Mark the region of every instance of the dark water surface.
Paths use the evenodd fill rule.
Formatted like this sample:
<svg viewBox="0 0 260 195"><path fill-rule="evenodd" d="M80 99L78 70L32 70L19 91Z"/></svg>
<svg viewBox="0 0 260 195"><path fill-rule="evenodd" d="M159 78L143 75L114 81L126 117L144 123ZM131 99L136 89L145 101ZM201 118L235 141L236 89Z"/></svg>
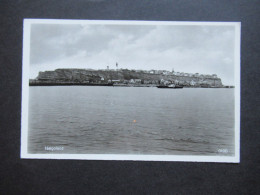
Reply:
<svg viewBox="0 0 260 195"><path fill-rule="evenodd" d="M159 89L152 87L104 87L96 86L53 86L51 87L30 87L29 112L29 136L28 149L29 153L83 153L88 154L92 153L101 154L161 154L206 155L234 155L234 89L209 89L198 88L194 89L190 88L178 89ZM45 146L57 146L65 148L61 151L53 151L45 150Z"/></svg>

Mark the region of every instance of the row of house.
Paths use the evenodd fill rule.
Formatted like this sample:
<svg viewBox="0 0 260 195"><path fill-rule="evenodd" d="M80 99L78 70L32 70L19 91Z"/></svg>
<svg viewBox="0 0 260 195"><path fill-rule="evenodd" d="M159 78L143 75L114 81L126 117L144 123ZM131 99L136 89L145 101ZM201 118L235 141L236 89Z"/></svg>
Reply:
<svg viewBox="0 0 260 195"><path fill-rule="evenodd" d="M180 76L189 77L204 78L218 78L216 74L209 75L209 74L206 75L197 73L193 74L195 73L188 73L180 72L176 72L172 71L172 72L164 70L150 70L149 73L152 74L158 74L169 75Z"/></svg>
<svg viewBox="0 0 260 195"><path fill-rule="evenodd" d="M204 84L207 84L207 81L200 80L196 82L196 81L193 80L189 81L177 80L179 79L171 80L163 80L165 79L157 80L149 80L135 79L131 79L129 80L108 80L109 83L122 84L122 83L125 84L160 84L164 85L173 84L171 83L176 84L183 85L196 86Z"/></svg>
<svg viewBox="0 0 260 195"><path fill-rule="evenodd" d="M180 76L191 77L204 78L218 78L216 74L211 74L213 75L206 74L192 73L177 72L164 70L137 70L131 69L133 70L123 69L116 69L118 70L113 69L109 69L109 71L120 71L118 72L126 71L141 72L139 73L156 74L169 75Z"/></svg>
<svg viewBox="0 0 260 195"><path fill-rule="evenodd" d="M176 72L171 73L176 76L192 77L201 78L218 78L216 74L208 75L210 74L203 75L205 74L194 73L196 74L190 73Z"/></svg>
<svg viewBox="0 0 260 195"><path fill-rule="evenodd" d="M151 80L135 79L132 79L128 80L108 80L108 83L112 83L110 82L117 84L122 84L120 83L127 84L158 84L161 82L158 80Z"/></svg>
<svg viewBox="0 0 260 195"><path fill-rule="evenodd" d="M185 80L179 80L177 79L173 81L165 80L161 79L160 82L160 84L164 85L173 84L188 86L195 86L193 87L198 86L196 87L201 86L210 85L214 86L214 84L210 83L206 80L199 80L195 81L193 80L189 81Z"/></svg>

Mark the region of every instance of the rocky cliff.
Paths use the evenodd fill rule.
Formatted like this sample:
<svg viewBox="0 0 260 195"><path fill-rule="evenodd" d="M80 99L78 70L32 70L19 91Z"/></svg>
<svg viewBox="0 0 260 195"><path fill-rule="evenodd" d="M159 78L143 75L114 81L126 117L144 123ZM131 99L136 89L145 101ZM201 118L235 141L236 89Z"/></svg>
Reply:
<svg viewBox="0 0 260 195"><path fill-rule="evenodd" d="M139 82L142 84L159 84L163 82L177 83L186 86L211 86L222 87L221 79L213 75L188 74L185 73L178 75L173 72L163 71L160 73L156 73L148 71L140 71L124 69L116 70L100 70L78 69L57 69L53 71L48 71L40 72L35 80L41 82L64 82L101 83L117 82L120 83L132 83Z"/></svg>

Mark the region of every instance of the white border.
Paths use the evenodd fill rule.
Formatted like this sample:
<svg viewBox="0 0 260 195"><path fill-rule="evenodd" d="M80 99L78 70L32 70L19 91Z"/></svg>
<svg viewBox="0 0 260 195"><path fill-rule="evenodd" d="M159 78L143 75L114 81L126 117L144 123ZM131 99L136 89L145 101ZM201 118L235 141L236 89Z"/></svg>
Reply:
<svg viewBox="0 0 260 195"><path fill-rule="evenodd" d="M22 79L22 104L21 127L21 158L32 159L67 159L90 160L128 160L151 161L179 161L202 162L215 162L240 163L240 42L241 22L183 22L161 21L125 21L103 20L74 20L52 19L24 19L23 32L23 56ZM27 150L28 136L28 116L29 94L29 87L28 83L29 79L30 40L31 24L104 24L127 25L189 25L228 26L235 26L235 48L234 52L235 64L235 135L235 156L230 157L224 156L203 156L181 155L142 155L96 154L29 154Z"/></svg>

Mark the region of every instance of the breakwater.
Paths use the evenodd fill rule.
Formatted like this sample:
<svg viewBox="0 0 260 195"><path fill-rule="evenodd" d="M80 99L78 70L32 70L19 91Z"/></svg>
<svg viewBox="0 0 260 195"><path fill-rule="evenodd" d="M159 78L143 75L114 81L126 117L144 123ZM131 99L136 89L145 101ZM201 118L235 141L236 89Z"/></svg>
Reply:
<svg viewBox="0 0 260 195"><path fill-rule="evenodd" d="M113 83L86 83L70 82L46 82L46 81L44 82L35 80L31 80L29 83L30 86L74 86L72 85L81 86L113 86Z"/></svg>
<svg viewBox="0 0 260 195"><path fill-rule="evenodd" d="M30 79L29 86L34 86L67 85L74 85L105 86L148 86L165 85L173 83L187 87L213 87L218 88L223 86L221 79L214 74L212 75L208 75L196 73L195 74L175 72L173 70L172 72L164 70L130 70L126 69L110 70L75 69L74 69L55 69L57 70L49 71L39 72L38 76L34 79Z"/></svg>

